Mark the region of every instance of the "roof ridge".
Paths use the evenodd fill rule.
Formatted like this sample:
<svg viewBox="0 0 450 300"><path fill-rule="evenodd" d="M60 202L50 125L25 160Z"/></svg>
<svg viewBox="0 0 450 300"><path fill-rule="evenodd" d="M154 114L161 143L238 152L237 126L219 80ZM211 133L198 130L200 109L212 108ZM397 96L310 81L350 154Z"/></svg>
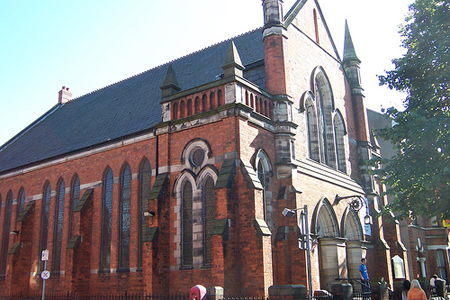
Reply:
<svg viewBox="0 0 450 300"><path fill-rule="evenodd" d="M105 86L94 90L90 92L77 97L71 100L72 101L82 98L97 92L113 86L128 80L142 75L146 73L150 72L168 65L199 53L211 48L218 46L218 45L226 43L233 40L257 31L264 27L259 27L254 29L253 29L222 41L216 43L185 55L169 61L165 63L161 64L149 69L128 77L121 80Z"/></svg>

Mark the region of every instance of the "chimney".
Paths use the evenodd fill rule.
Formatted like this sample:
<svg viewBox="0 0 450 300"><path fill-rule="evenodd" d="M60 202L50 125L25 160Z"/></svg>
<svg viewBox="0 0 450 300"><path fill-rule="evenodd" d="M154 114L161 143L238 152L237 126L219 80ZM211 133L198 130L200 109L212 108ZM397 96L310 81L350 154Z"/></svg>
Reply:
<svg viewBox="0 0 450 300"><path fill-rule="evenodd" d="M59 91L58 95L59 95L58 99L58 103L61 104L63 104L72 100L72 93L70 92L68 87L63 86L61 91Z"/></svg>

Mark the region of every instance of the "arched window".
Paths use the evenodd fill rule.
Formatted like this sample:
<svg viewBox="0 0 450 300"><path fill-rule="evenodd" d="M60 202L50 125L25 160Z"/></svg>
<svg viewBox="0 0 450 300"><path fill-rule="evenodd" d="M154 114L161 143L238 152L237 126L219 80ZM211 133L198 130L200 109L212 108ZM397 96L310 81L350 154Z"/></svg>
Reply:
<svg viewBox="0 0 450 300"><path fill-rule="evenodd" d="M255 161L256 169L259 180L263 188L263 211L264 219L269 227L273 228L274 224L271 217L272 212L271 201L268 193L269 189L270 178L271 168L269 160L267 155L261 148L256 154Z"/></svg>
<svg viewBox="0 0 450 300"><path fill-rule="evenodd" d="M249 102L249 96L248 91L245 91L245 103L248 107L250 105Z"/></svg>
<svg viewBox="0 0 450 300"><path fill-rule="evenodd" d="M49 215L50 205L51 191L51 187L49 182L47 181L44 186L42 201L41 212L41 224L40 233L39 252L38 256L39 266L38 272L43 271L44 264L41 260L41 256L42 250L48 249L47 248L48 229Z"/></svg>
<svg viewBox="0 0 450 300"><path fill-rule="evenodd" d="M130 244L130 237L131 201L131 172L130 168L128 164L126 164L122 171L121 178L121 184L119 214L119 268L129 268Z"/></svg>
<svg viewBox="0 0 450 300"><path fill-rule="evenodd" d="M217 93L218 95L217 94L218 100L217 99L218 106L224 105L223 104L222 95L222 91L220 88Z"/></svg>
<svg viewBox="0 0 450 300"><path fill-rule="evenodd" d="M319 68L314 78L314 96L317 104L316 108L317 110L320 147L324 151L321 151L321 161L326 164L336 169L335 145L334 138L334 132L332 116L332 112L334 109L331 87L327 78L323 71Z"/></svg>
<svg viewBox="0 0 450 300"><path fill-rule="evenodd" d="M193 261L193 216L192 212L193 206L193 195L192 184L187 180L183 185L181 197L182 199L182 236L182 267L188 268L192 267Z"/></svg>
<svg viewBox="0 0 450 300"><path fill-rule="evenodd" d="M251 92L250 97L250 106L253 108L255 108L253 95Z"/></svg>
<svg viewBox="0 0 450 300"><path fill-rule="evenodd" d="M102 207L101 234L101 246L100 269L103 271L109 271L110 266L111 246L112 205L113 187L113 175L112 170L108 168L105 173L102 184L103 184Z"/></svg>
<svg viewBox="0 0 450 300"><path fill-rule="evenodd" d="M196 115L198 112L199 114L201 110L200 105L200 101L199 97L197 97L195 99L194 108Z"/></svg>
<svg viewBox="0 0 450 300"><path fill-rule="evenodd" d="M172 110L172 120L174 120L178 119L178 103L173 103Z"/></svg>
<svg viewBox="0 0 450 300"><path fill-rule="evenodd" d="M214 223L215 217L215 197L214 182L212 178L208 177L205 183L202 188L203 212L203 220L204 218L203 227L204 251L204 265L210 265L212 261L211 250L211 243L212 231Z"/></svg>
<svg viewBox="0 0 450 300"><path fill-rule="evenodd" d="M215 101L215 96L214 92L211 92L210 95L210 109L214 109L215 107L216 102L215 104L216 99Z"/></svg>
<svg viewBox="0 0 450 300"><path fill-rule="evenodd" d="M318 135L317 120L316 112L314 104L311 98L308 98L305 103L306 113L307 124L308 136L308 144L309 154L310 158L316 161L320 162L320 152Z"/></svg>
<svg viewBox="0 0 450 300"><path fill-rule="evenodd" d="M179 114L180 118L184 118L186 115L186 105L184 100L183 99L180 103L180 109Z"/></svg>
<svg viewBox="0 0 450 300"><path fill-rule="evenodd" d="M207 96L205 93L202 98L202 111L204 112L208 110L209 109L208 106Z"/></svg>
<svg viewBox="0 0 450 300"><path fill-rule="evenodd" d="M60 179L57 186L57 190L55 206L54 225L53 244L52 259L53 257L52 264L52 271L60 271L61 259L62 236L63 226L64 204L65 185L64 180Z"/></svg>
<svg viewBox="0 0 450 300"><path fill-rule="evenodd" d="M11 221L12 208L13 196L12 191L9 191L6 198L5 209L2 238L1 248L0 267L0 274L6 274L7 256L7 255L9 248L9 241Z"/></svg>
<svg viewBox="0 0 450 300"><path fill-rule="evenodd" d="M17 202L17 212L16 219L19 216L23 209L25 204L25 192L23 187L22 187L19 192Z"/></svg>
<svg viewBox="0 0 450 300"><path fill-rule="evenodd" d="M80 180L77 174L75 174L72 180L71 190L70 197L69 219L69 232L68 237L69 241L70 239L73 235L73 222L74 210L79 201L80 195Z"/></svg>
<svg viewBox="0 0 450 300"><path fill-rule="evenodd" d="M347 168L346 167L345 144L344 140L344 136L346 133L343 119L340 113L337 113L334 118L334 123L335 141L336 145L335 146L336 151L337 163L338 170L343 171L341 172L346 172Z"/></svg>
<svg viewBox="0 0 450 300"><path fill-rule="evenodd" d="M150 195L151 189L151 167L149 162L146 157L141 164L139 176L139 204L138 237L138 269L142 268L142 237L147 227L147 221L148 217L143 216L144 212L148 211L148 200Z"/></svg>
<svg viewBox="0 0 450 300"><path fill-rule="evenodd" d="M187 102L187 116L191 116L193 114L192 99L188 99Z"/></svg>

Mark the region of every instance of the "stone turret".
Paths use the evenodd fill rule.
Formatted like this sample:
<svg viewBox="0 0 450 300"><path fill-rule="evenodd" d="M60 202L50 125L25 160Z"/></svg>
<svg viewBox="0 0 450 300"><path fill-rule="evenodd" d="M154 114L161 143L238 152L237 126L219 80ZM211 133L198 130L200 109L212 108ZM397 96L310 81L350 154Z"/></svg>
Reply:
<svg viewBox="0 0 450 300"><path fill-rule="evenodd" d="M344 46L343 65L353 94L362 94L363 89L361 85L360 70L360 64L361 62L357 56L355 50L352 39L350 33L347 21L345 23L345 37Z"/></svg>
<svg viewBox="0 0 450 300"><path fill-rule="evenodd" d="M278 178L289 178L296 175L295 154L294 144L297 126L293 121L292 110L293 112L293 102L291 98L287 93L285 57L285 49L286 29L284 21L282 5L283 1L279 0L263 0L264 16L264 24L263 37L265 56L266 90L273 95L274 110L275 134L277 173Z"/></svg>
<svg viewBox="0 0 450 300"><path fill-rule="evenodd" d="M345 25L344 53L342 62L351 91L352 106L354 111L358 157L361 174L361 179L363 187L367 195L370 195L374 193L374 180L373 175L370 174L370 168L364 163L372 158L372 147L368 121L367 112L364 101L363 89L361 84L360 71L360 60L357 56L350 33L349 27L346 20Z"/></svg>

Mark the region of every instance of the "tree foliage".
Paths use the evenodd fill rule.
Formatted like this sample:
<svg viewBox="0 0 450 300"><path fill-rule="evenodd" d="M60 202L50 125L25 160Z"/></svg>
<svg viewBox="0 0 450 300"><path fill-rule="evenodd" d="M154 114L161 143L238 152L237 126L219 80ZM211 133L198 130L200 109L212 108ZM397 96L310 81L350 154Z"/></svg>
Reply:
<svg viewBox="0 0 450 300"><path fill-rule="evenodd" d="M405 92L404 112L391 107L385 113L393 118L393 126L378 131L377 135L393 143L397 150L395 157L381 161L379 172L388 188L387 193L393 196L393 201L387 208L398 213L403 217L410 215L435 216L450 220L450 127L449 123L450 117L449 101L450 87L450 0L416 0L409 8L409 13L405 20L406 22L401 28L402 46L407 50L403 57L393 60L394 69L379 77L381 85L386 85L390 88Z"/></svg>

